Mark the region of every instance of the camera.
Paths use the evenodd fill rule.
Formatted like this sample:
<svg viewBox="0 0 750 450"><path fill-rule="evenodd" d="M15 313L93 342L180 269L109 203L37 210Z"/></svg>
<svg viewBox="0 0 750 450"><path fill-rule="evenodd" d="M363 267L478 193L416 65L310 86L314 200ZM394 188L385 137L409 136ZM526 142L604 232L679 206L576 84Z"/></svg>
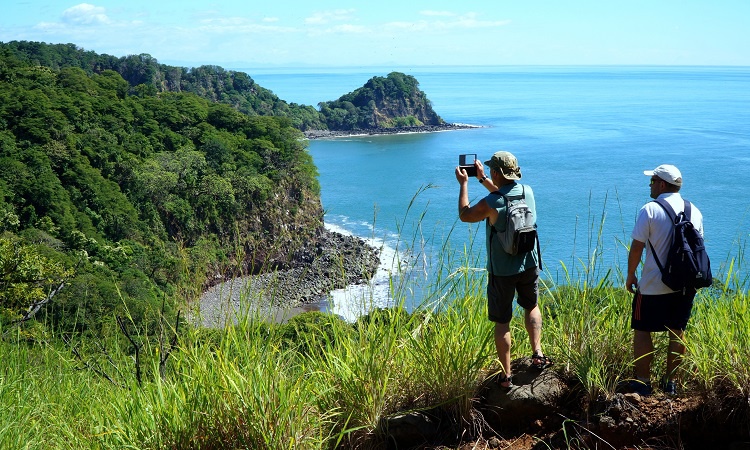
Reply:
<svg viewBox="0 0 750 450"><path fill-rule="evenodd" d="M476 159L477 154L463 154L459 156L459 165L461 169L465 170L469 177L473 177L477 175L477 171L474 162Z"/></svg>

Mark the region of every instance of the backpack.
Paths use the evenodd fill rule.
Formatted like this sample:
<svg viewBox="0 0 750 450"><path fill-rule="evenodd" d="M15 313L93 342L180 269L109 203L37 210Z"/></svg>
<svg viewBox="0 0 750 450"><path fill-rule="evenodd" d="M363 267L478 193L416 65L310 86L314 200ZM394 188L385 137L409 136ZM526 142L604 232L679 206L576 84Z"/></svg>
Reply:
<svg viewBox="0 0 750 450"><path fill-rule="evenodd" d="M712 282L712 277L709 258L705 249L704 240L691 221L691 203L685 200L684 212L676 214L670 204L661 198L654 201L663 208L674 224L673 231L673 240L668 252L665 264L661 264L651 243L649 243L653 255L662 275L661 279L664 284L675 291L683 291L687 288L697 289L710 286Z"/></svg>
<svg viewBox="0 0 750 450"><path fill-rule="evenodd" d="M506 206L506 226L504 232L497 231L497 235L503 248L506 253L513 255L523 254L532 251L538 242L537 237L537 228L534 215L525 200L525 188L521 184L522 190L521 196L511 196L503 195Z"/></svg>

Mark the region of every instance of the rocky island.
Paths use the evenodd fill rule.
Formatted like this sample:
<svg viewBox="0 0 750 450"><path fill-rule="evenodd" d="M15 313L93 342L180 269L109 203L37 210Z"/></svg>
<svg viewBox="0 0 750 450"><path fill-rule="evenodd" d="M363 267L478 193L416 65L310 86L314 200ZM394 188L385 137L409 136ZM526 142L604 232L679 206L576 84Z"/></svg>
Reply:
<svg viewBox="0 0 750 450"><path fill-rule="evenodd" d="M385 77L374 77L367 81L364 86L342 96L338 100L320 103L320 113L325 124L324 128L307 128L302 131L308 139L349 136L431 132L470 128L477 127L464 124L447 123L434 110L431 103L424 92L419 89L419 84L415 77L398 72L392 72Z"/></svg>

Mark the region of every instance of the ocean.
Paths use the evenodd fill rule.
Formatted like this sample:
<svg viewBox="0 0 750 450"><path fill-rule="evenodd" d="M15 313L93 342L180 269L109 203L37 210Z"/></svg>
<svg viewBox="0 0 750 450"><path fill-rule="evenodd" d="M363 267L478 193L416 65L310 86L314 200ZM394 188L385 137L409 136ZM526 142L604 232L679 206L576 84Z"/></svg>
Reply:
<svg viewBox="0 0 750 450"><path fill-rule="evenodd" d="M748 185L750 181L750 67L546 67L475 67L311 69L243 69L258 83L288 102L313 105L337 98L365 84L372 76L386 76L392 69L414 76L437 112L447 122L476 125L481 128L432 133L341 138L309 141L309 150L318 168L326 226L370 239L385 249L384 263L409 259L428 285L435 260L461 263L463 253L476 256L474 265L481 269L484 263L483 224L465 224L457 221L458 186L454 173L460 153L475 153L484 161L499 149L516 154L523 173L522 182L534 187L545 278L558 283L607 276L614 283L622 283L631 231L637 211L649 198L649 178L642 173L663 163L677 165L684 177L682 195L703 211L706 244L715 277L724 281L734 260L733 276L742 282L747 276L747 264L742 261L750 227ZM383 270L375 284L376 295L360 287L354 293L336 292L319 307L350 317L362 313L352 306L354 297L366 295L379 306L388 304L388 270ZM468 188L472 203L484 197L486 190L472 179ZM418 304L419 288L411 301Z"/></svg>

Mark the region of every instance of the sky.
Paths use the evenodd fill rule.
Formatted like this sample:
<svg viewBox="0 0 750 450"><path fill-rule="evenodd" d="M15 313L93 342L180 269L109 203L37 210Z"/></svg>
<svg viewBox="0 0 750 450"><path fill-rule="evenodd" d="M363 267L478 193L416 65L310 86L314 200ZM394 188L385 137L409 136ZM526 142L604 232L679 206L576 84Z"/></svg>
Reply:
<svg viewBox="0 0 750 450"><path fill-rule="evenodd" d="M213 1L175 0L92 0L91 4L65 0L4 0L0 20L0 42L19 40L74 44L86 50L118 56L149 54L163 64L191 67L216 64L225 68L419 66L532 65L711 65L750 66L750 0L487 0L483 1L405 0L235 0Z"/></svg>

